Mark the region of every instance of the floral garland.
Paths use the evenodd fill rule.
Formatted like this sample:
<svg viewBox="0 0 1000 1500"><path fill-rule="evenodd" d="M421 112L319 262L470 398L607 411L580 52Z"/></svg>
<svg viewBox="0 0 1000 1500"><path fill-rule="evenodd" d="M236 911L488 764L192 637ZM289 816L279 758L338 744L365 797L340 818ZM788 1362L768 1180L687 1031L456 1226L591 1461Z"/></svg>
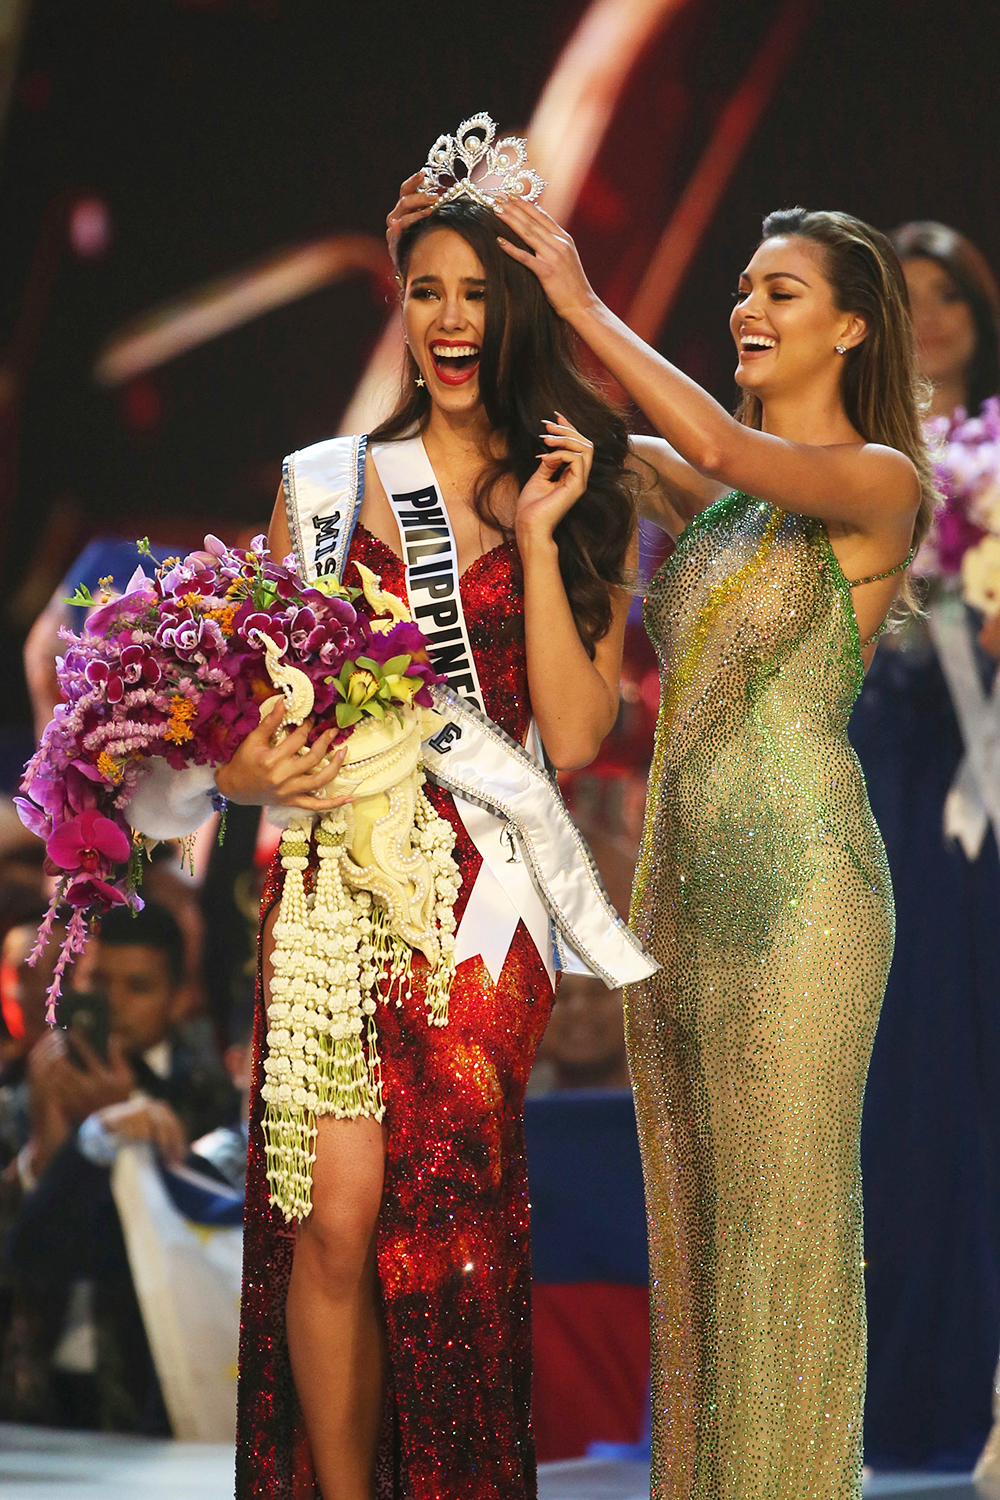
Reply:
<svg viewBox="0 0 1000 1500"><path fill-rule="evenodd" d="M282 835L280 851L284 880L274 939L263 1096L266 1164L272 1202L288 1220L305 1218L311 1210L311 1181L319 1116L383 1118L384 1108L376 1024L377 999L400 1006L412 993L413 948L393 932L385 909L366 889L352 890L342 873L357 873L347 842L347 817L340 807L315 820L311 815L297 816ZM451 854L456 837L450 824L438 815L421 788L417 796L412 843L431 869L435 895L433 925L439 961L426 972L428 1025L447 1025L449 989L454 972L455 931L454 903L461 879ZM313 836L318 861L313 892L307 895L305 879Z"/></svg>

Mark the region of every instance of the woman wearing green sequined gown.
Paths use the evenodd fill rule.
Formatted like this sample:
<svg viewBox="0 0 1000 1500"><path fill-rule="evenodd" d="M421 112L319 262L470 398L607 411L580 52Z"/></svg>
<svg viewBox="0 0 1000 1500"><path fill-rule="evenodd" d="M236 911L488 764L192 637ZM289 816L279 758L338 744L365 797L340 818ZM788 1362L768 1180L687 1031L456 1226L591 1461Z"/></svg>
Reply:
<svg viewBox="0 0 1000 1500"><path fill-rule="evenodd" d="M632 921L663 969L627 993L628 1038L647 1193L653 1330L653 1495L664 1500L839 1500L860 1495L865 1344L859 1139L864 1082L893 946L893 902L885 854L845 726L881 627L932 512L933 483L921 433L905 286L896 256L883 236L847 216L794 210L772 216L740 282L731 323L744 399L737 419L625 328L592 294L568 236L538 208L510 205L503 215L535 252L508 251L534 268L552 301L667 439L635 439L636 464L646 477L645 513L677 537L675 552L649 585L644 617L661 662L661 703Z"/></svg>

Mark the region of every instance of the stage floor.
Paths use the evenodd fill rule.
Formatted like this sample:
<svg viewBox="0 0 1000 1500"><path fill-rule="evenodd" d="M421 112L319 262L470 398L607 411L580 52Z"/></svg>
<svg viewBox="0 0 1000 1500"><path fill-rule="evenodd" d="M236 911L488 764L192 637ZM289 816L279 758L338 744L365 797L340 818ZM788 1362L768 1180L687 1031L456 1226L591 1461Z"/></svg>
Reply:
<svg viewBox="0 0 1000 1500"><path fill-rule="evenodd" d="M141 1495L144 1500L233 1500L233 1457L228 1446L173 1443L108 1435L58 1431L0 1424L0 1494L4 1500L132 1500ZM541 1466L539 1500L648 1500L648 1471L639 1464L582 1460ZM969 1481L959 1476L923 1475L875 1475L865 1486L865 1496L891 1496L900 1500L982 1500Z"/></svg>

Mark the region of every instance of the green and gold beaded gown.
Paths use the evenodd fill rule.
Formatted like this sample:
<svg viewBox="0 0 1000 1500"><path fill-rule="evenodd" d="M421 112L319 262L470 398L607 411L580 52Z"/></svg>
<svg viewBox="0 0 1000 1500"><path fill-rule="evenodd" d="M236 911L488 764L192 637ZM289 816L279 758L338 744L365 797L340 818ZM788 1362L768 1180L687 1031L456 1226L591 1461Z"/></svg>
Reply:
<svg viewBox="0 0 1000 1500"><path fill-rule="evenodd" d="M627 992L627 1033L644 1167L649 1230L653 1351L653 1495L656 1500L836 1500L860 1496L865 1344L859 1139L864 1082L893 947L893 902L885 853L845 726L864 674L850 591L821 523L733 493L693 520L648 589L644 619L660 660L662 694L643 841L634 889L632 926L663 969Z"/></svg>

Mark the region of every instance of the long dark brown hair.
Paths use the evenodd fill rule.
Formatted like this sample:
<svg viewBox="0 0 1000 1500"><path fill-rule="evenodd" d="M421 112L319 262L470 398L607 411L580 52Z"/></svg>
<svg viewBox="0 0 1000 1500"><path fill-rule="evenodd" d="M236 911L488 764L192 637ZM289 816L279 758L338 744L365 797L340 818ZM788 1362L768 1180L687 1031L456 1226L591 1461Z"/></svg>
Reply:
<svg viewBox="0 0 1000 1500"><path fill-rule="evenodd" d="M811 211L797 207L771 213L763 220L762 241L779 235L809 239L823 248L823 267L837 309L864 317L867 329L865 338L842 357L841 392L847 418L865 440L897 449L912 460L920 479L921 499L913 530L913 543L917 547L927 534L939 496L921 420L929 406L930 387L918 372L906 282L899 258L888 237L852 215L835 211ZM752 392L744 392L736 414L743 423L760 429L762 414L761 400ZM920 606L906 574L900 593L908 608L917 611Z"/></svg>
<svg viewBox="0 0 1000 1500"><path fill-rule="evenodd" d="M968 305L976 333L976 347L968 373L968 405L971 412L975 413L984 401L1000 392L1000 289L983 255L968 239L957 230L936 221L913 221L902 225L890 233L889 238L901 261L919 258L933 261L943 269L955 284L960 296Z"/></svg>
<svg viewBox="0 0 1000 1500"><path fill-rule="evenodd" d="M561 575L579 634L590 655L611 626L613 590L628 587L625 564L637 517L633 476L625 467L629 449L626 423L579 368L566 324L552 309L535 275L507 256L496 243L499 235L525 248L522 241L490 211L472 203L458 201L446 205L404 230L398 246L399 273L404 286L412 250L422 235L439 228L449 228L466 240L483 264L486 283L485 325L478 372L480 396L493 433L499 438L503 456L484 459L484 467L472 499L479 518L511 541L514 530L495 513L494 501L501 482L510 475L521 488L536 470L542 420L561 411L595 446L588 488L555 529ZM408 349L400 399L395 411L371 433L371 441L393 441L425 430L432 409L428 390L414 383L420 371Z"/></svg>

